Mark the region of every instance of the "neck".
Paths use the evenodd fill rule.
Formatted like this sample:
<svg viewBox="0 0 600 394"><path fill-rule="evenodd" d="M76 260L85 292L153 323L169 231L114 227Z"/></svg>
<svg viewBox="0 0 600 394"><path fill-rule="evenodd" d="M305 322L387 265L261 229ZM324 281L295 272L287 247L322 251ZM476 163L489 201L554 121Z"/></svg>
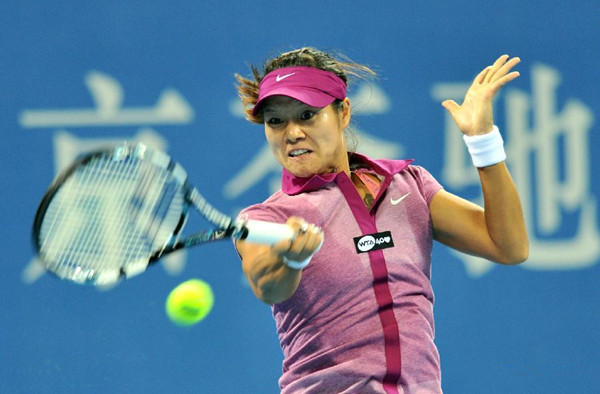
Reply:
<svg viewBox="0 0 600 394"><path fill-rule="evenodd" d="M351 176L350 163L349 157L350 153L349 152L345 154L344 160L340 160L340 163L335 167L334 167L332 171L333 173L344 172L350 177Z"/></svg>

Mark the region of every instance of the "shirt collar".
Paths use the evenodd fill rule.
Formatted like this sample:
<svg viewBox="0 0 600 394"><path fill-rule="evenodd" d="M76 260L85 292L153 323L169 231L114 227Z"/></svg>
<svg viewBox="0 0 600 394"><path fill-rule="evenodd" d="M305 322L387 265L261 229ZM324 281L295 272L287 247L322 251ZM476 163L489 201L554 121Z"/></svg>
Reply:
<svg viewBox="0 0 600 394"><path fill-rule="evenodd" d="M318 174L305 178L295 176L284 168L282 172L282 190L285 194L294 195L306 192L317 190L334 181L340 176L347 176L344 172L340 172L323 174ZM365 164L370 168L376 171L377 173L386 177L395 175L407 167L413 160L387 160L389 159L374 160L364 154L353 153L350 158L351 163L357 162Z"/></svg>

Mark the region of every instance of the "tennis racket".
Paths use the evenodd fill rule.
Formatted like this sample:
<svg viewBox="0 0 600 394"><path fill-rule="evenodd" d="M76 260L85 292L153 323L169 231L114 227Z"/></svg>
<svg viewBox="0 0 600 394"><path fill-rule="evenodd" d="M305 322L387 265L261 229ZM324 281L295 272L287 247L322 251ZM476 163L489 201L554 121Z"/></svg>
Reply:
<svg viewBox="0 0 600 394"><path fill-rule="evenodd" d="M243 239L248 242L271 244L294 237L294 231L287 225L256 221L236 221L212 207L198 191L188 183L186 171L163 152L150 150L142 144L133 145L125 143L112 149L90 153L82 157L60 174L48 189L37 210L33 227L33 241L40 259L46 270L63 279L82 284L109 285L144 272L146 268L167 254L180 249L224 239ZM193 206L212 227L181 239L180 235Z"/></svg>

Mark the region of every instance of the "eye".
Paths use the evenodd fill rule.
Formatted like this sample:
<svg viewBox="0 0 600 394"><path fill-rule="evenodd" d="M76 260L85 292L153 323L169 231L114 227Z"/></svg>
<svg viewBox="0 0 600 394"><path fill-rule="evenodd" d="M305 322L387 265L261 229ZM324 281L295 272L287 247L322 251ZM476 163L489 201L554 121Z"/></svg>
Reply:
<svg viewBox="0 0 600 394"><path fill-rule="evenodd" d="M266 123L271 126L275 126L279 125L283 123L283 120L279 118L275 117L268 117L270 118L266 119Z"/></svg>
<svg viewBox="0 0 600 394"><path fill-rule="evenodd" d="M303 112L302 113L300 116L300 120L306 121L307 120L311 119L315 114L315 112L310 110L307 110Z"/></svg>

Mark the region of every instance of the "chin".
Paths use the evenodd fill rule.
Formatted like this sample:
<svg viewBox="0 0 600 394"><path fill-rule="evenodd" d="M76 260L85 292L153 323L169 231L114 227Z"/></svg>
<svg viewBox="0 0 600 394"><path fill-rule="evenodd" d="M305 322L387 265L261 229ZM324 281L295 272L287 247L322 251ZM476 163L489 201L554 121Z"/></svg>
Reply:
<svg viewBox="0 0 600 394"><path fill-rule="evenodd" d="M288 171L294 175L294 176L302 178L307 178L311 177L317 173L315 172L314 172L306 170L298 170L288 169Z"/></svg>
<svg viewBox="0 0 600 394"><path fill-rule="evenodd" d="M280 162L286 169L296 177L307 178L314 176L312 175L329 173L335 171L335 166L329 163L324 163L313 158L310 158L313 160L298 161L290 160L283 163Z"/></svg>
<svg viewBox="0 0 600 394"><path fill-rule="evenodd" d="M295 176L305 178L310 177L319 172L311 168L306 166L290 165L292 166L285 166L286 169Z"/></svg>
<svg viewBox="0 0 600 394"><path fill-rule="evenodd" d="M287 168L287 170L295 176L298 177L304 178L308 178L318 174L319 175L333 172L335 170L333 169L326 169L328 168L323 169L295 168Z"/></svg>

